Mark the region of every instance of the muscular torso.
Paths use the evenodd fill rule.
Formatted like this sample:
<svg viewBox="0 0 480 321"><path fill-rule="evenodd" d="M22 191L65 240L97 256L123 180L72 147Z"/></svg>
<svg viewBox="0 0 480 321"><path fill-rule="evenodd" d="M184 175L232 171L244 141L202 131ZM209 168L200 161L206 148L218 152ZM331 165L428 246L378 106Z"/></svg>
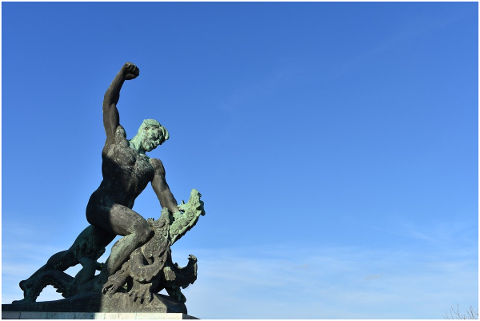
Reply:
<svg viewBox="0 0 480 321"><path fill-rule="evenodd" d="M131 147L128 141L125 137L125 132L120 125L116 132L115 143L111 144L105 145L102 155L102 170L103 180L98 190L103 192L114 198L113 202L132 208L133 203L137 196L144 190L147 185L154 177L155 170L148 156L140 153Z"/></svg>

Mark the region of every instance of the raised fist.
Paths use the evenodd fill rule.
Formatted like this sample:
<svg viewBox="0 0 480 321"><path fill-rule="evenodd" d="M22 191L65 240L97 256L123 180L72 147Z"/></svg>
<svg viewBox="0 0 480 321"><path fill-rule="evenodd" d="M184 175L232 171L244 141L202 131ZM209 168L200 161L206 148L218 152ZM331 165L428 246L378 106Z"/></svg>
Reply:
<svg viewBox="0 0 480 321"><path fill-rule="evenodd" d="M126 80L130 80L135 78L139 76L139 69L135 64L128 62L127 63L126 62L122 68Z"/></svg>

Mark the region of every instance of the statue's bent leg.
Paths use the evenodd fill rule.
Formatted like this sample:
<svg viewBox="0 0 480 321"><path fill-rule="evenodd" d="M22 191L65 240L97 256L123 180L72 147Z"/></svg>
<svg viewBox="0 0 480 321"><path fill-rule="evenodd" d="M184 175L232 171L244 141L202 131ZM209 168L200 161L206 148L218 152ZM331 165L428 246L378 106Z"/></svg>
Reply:
<svg viewBox="0 0 480 321"><path fill-rule="evenodd" d="M108 212L101 216L97 213L97 218L96 223L109 232L124 236L120 240L116 242L112 248L111 253L104 267L108 275L115 273L128 258L133 251L148 241L152 231L146 220L140 215L131 209L127 207L117 204L113 204L110 208Z"/></svg>

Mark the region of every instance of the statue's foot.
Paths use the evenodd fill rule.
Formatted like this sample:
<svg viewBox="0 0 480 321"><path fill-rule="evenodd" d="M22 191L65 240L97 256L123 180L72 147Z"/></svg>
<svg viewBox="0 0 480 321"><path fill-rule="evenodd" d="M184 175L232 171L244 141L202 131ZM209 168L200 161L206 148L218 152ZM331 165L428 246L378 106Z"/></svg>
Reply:
<svg viewBox="0 0 480 321"><path fill-rule="evenodd" d="M113 275L109 277L107 281L104 285L102 289L102 293L111 296L115 293L119 291L119 289L123 287L125 281L122 277L122 279L115 275Z"/></svg>
<svg viewBox="0 0 480 321"><path fill-rule="evenodd" d="M11 303L13 304L26 303L30 302L34 302L36 301L26 298L19 300L15 300Z"/></svg>
<svg viewBox="0 0 480 321"><path fill-rule="evenodd" d="M106 282L103 286L102 291L103 294L107 294L110 296L122 289L126 282L129 275L127 271L128 270L122 268L114 274L109 276Z"/></svg>
<svg viewBox="0 0 480 321"><path fill-rule="evenodd" d="M22 290L25 291L26 291L27 287L27 280L24 280L20 281L19 285Z"/></svg>
<svg viewBox="0 0 480 321"><path fill-rule="evenodd" d="M140 303L148 303L152 301L153 297L151 290L150 291L152 283L143 284L139 283L135 283L133 287L129 292L129 295L133 301L134 302L138 300L139 300Z"/></svg>

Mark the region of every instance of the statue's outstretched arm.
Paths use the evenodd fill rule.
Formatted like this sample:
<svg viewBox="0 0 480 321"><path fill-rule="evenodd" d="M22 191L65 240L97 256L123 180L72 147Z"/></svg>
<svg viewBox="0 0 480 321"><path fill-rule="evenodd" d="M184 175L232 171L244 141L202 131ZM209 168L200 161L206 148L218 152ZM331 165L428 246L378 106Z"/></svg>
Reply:
<svg viewBox="0 0 480 321"><path fill-rule="evenodd" d="M103 120L106 133L107 137L107 142L114 142L115 132L119 124L119 113L116 105L118 103L120 95L120 91L125 80L135 79L139 74L139 70L137 66L131 63L126 62L122 67L110 85L105 94L103 104Z"/></svg>
<svg viewBox="0 0 480 321"><path fill-rule="evenodd" d="M168 208L171 213L179 212L177 202L170 189L166 181L165 176L165 170L161 161L153 158L150 160L155 170L154 178L151 183L154 190L161 204L162 208Z"/></svg>

